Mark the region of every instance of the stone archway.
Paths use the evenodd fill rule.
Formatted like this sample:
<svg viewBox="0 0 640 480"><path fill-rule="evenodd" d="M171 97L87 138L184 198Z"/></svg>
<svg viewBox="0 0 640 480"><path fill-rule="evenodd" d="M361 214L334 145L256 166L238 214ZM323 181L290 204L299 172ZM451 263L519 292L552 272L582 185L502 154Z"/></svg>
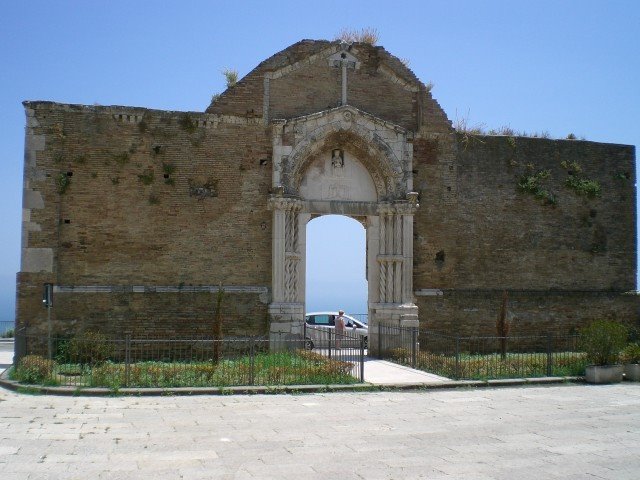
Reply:
<svg viewBox="0 0 640 480"><path fill-rule="evenodd" d="M272 332L300 333L304 316L306 224L313 215L340 214L363 220L367 235L368 305L371 345L375 345L374 330L378 322L392 322L409 326L418 326L418 311L413 294L413 215L418 206L416 193L412 191L412 145L405 130L349 106L345 106L296 119L273 122L273 192L269 199L269 207L273 212L272 275L272 302L269 308Z"/></svg>

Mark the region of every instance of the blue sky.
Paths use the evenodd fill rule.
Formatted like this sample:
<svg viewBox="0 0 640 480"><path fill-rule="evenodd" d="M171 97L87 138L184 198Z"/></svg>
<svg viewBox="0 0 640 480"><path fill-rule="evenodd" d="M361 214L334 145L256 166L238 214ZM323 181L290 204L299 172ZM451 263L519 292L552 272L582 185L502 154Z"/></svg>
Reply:
<svg viewBox="0 0 640 480"><path fill-rule="evenodd" d="M78 104L127 105L174 110L204 110L212 94L223 90L222 68L233 67L243 76L264 59L302 38L330 39L342 28L375 27L380 33L380 44L397 56L408 59L418 78L435 83L433 94L452 120L468 116L470 124L483 124L488 128L508 125L517 130L549 132L552 137L562 138L571 133L596 141L639 145L640 141L640 34L640 1L624 1L418 1L334 1L318 2L282 1L206 2L118 1L34 1L4 2L0 19L0 159L4 171L0 178L0 215L4 222L0 234L0 320L13 320L16 272L19 268L20 223L24 129L23 100L48 100ZM346 284L362 290L361 260L351 254L349 262L340 264ZM324 290L325 280L317 279L316 294L328 302L327 309L342 301ZM320 258L330 258L332 243L318 242L316 249ZM365 307L361 304L345 307L353 311ZM357 238L358 224L351 221L355 233L349 235ZM364 249L354 242L356 252Z"/></svg>

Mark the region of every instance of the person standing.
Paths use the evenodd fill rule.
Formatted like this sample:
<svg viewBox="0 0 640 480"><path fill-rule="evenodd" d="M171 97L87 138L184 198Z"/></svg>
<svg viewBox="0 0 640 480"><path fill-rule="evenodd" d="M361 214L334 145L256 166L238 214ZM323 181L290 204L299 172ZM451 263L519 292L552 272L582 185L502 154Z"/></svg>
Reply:
<svg viewBox="0 0 640 480"><path fill-rule="evenodd" d="M344 336L345 332L345 323L344 312L343 310L339 310L334 322L335 328L336 341L335 343L336 349L340 348L341 343L340 340Z"/></svg>

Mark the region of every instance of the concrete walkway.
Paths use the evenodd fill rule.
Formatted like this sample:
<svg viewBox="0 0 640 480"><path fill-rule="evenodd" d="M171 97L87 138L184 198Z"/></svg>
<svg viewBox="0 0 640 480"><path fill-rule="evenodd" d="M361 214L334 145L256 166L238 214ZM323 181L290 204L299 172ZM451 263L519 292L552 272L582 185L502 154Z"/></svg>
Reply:
<svg viewBox="0 0 640 480"><path fill-rule="evenodd" d="M366 382L376 385L431 385L452 382L448 378L439 376L383 360L372 359L366 358L364 368L364 378Z"/></svg>

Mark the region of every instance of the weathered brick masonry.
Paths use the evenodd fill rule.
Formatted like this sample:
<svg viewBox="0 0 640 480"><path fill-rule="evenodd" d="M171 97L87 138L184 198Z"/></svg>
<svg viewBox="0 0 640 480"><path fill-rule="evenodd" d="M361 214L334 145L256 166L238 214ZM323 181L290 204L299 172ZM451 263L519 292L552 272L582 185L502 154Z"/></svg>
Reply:
<svg viewBox="0 0 640 480"><path fill-rule="evenodd" d="M344 122L384 126L387 137L395 129L409 140L411 158L404 158L402 177L419 195L419 205L413 217L413 253L403 253L413 261L413 287L422 328L465 334L492 334L503 288L511 293L510 309L515 318L512 333L570 332L591 318L615 318L636 325L639 317L637 296L625 293L636 289L635 151L633 147L577 141L499 136L471 136L455 132L446 116L424 85L395 57L378 47L362 44L346 46L324 41L302 41L266 60L202 112L170 112L131 107L65 105L49 102L24 102L27 115L24 187L23 251L18 283L17 324L44 329L46 314L41 304L42 283L57 285L52 313L55 331L67 333L89 329L117 333L182 335L208 333L214 312L218 285L225 289L223 308L226 334L263 334L270 329L269 305L272 301L274 218L267 201L277 193L274 158L286 164L288 152L316 137L295 124L297 116L306 130L322 121L307 116L340 108L343 81L348 97ZM371 155L357 130L345 132L334 122L335 133L324 138L313 159L337 147L354 156ZM602 193L592 199L566 186L569 177L598 181ZM548 197L537 197L518 188L523 178L547 171L540 182ZM346 77L331 59L342 52L344 61L353 58ZM370 313L389 311L370 295ZM281 133L278 150L274 152L274 138ZM391 199L404 206L404 197Z"/></svg>

